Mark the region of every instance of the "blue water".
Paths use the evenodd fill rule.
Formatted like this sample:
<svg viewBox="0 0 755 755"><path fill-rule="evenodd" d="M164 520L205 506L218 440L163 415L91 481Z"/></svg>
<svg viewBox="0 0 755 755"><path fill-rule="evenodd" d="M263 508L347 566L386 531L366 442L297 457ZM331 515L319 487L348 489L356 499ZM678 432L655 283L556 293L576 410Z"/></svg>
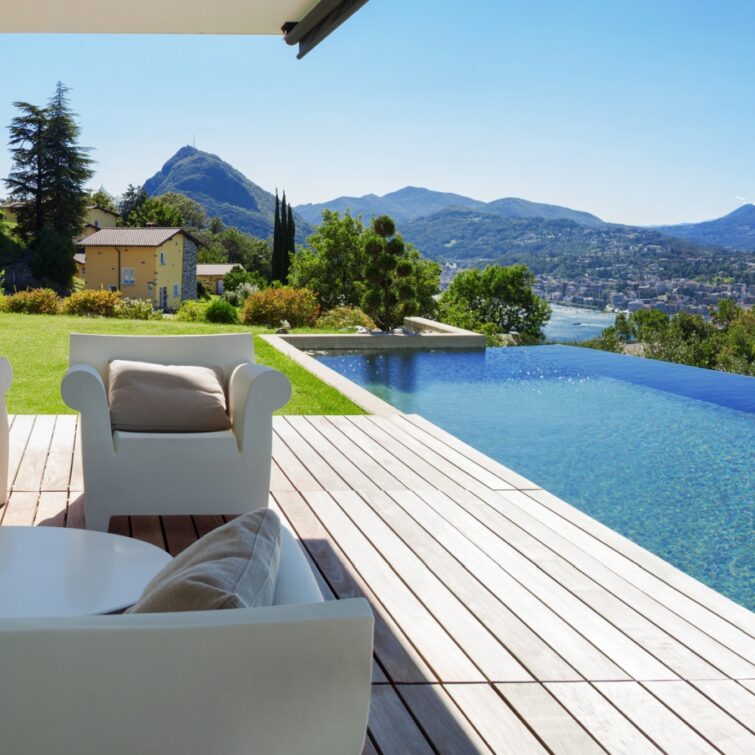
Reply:
<svg viewBox="0 0 755 755"><path fill-rule="evenodd" d="M463 352L376 353L317 356L321 361L405 412L420 414L705 583L751 609L755 609L755 549L752 544L755 513L755 379L575 347L541 346Z"/></svg>
<svg viewBox="0 0 755 755"><path fill-rule="evenodd" d="M551 304L552 314L544 329L546 340L562 342L570 341L574 342L588 340L599 336L604 329L614 324L615 320L615 314L600 312L602 311Z"/></svg>

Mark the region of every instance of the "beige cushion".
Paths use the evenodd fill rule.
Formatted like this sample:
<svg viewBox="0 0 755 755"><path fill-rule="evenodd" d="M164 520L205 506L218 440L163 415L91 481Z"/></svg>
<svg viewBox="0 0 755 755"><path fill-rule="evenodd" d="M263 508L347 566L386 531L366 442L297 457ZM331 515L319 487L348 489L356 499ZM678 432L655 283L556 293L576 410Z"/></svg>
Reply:
<svg viewBox="0 0 755 755"><path fill-rule="evenodd" d="M109 397L111 424L114 430L138 432L209 432L227 430L232 426L226 410L226 400L223 388L223 372L218 368L195 366L180 366L121 360L114 360L109 363Z"/></svg>
<svg viewBox="0 0 755 755"><path fill-rule="evenodd" d="M261 509L237 518L207 534L177 556L152 579L137 602L127 613L153 613L267 606L272 605L280 555L280 523L276 513L269 509Z"/></svg>

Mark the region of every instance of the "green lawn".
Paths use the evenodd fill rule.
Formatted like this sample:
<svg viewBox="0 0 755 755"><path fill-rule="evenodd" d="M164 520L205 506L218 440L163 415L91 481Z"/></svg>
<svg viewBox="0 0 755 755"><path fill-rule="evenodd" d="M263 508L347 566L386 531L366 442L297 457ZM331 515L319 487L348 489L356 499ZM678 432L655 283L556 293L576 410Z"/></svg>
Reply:
<svg viewBox="0 0 755 755"><path fill-rule="evenodd" d="M236 332L250 332L248 327L178 322L173 320L143 321L0 313L0 355L9 359L14 371L14 382L7 399L9 413L44 414L73 413L60 398L60 383L68 365L69 337L71 332L131 335L180 335ZM255 351L258 362L279 369L290 378L293 388L293 397L279 413L284 414L364 414L362 410L337 391L255 336ZM261 329L252 328L254 333L267 332Z"/></svg>

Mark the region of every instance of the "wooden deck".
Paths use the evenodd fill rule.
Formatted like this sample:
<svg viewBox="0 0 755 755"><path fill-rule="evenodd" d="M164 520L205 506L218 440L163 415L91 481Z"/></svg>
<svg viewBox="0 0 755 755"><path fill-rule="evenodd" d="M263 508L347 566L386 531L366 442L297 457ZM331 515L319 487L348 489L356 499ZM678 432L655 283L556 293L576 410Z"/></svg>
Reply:
<svg viewBox="0 0 755 755"><path fill-rule="evenodd" d="M387 417L276 417L272 503L299 535L327 597L367 596L376 615L373 698L366 753L565 752L696 752L755 753L755 616L417 416ZM2 525L82 526L82 479L74 416L13 416L10 458L12 493L0 516ZM110 529L155 543L174 554L223 521L221 517L117 517Z"/></svg>

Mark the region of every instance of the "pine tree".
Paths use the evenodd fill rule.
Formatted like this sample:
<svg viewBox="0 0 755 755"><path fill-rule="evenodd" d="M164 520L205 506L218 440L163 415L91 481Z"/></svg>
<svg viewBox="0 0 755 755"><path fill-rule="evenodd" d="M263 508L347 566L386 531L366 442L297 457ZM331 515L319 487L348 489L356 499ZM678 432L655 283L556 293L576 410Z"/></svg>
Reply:
<svg viewBox="0 0 755 755"><path fill-rule="evenodd" d="M362 300L362 308L382 330L388 331L401 324L404 316L416 315L417 307L417 293L413 278L415 267L401 237L396 232L394 221L389 216L380 216L373 220L371 229L366 236L365 247L367 260L365 270L367 288Z"/></svg>
<svg viewBox="0 0 755 755"><path fill-rule="evenodd" d="M47 121L44 109L26 102L15 102L14 107L22 112L12 120L10 127L10 148L13 166L5 183L10 192L10 198L21 203L17 214L18 218L16 232L24 241L29 241L33 235L44 227L47 172L45 157L45 132Z"/></svg>
<svg viewBox="0 0 755 755"><path fill-rule="evenodd" d="M74 239L83 228L87 202L87 192L84 187L95 172L91 169L92 161L88 154L88 149L77 146L80 130L70 109L67 96L68 88L58 81L55 93L46 107L47 122L45 132L45 161L47 165L47 191L50 208L48 223L49 227L64 238Z"/></svg>
<svg viewBox="0 0 755 755"><path fill-rule="evenodd" d="M93 176L92 161L87 155L87 149L78 146L79 128L68 105L67 89L60 81L46 109L21 101L13 104L22 113L12 120L10 127L10 142L13 167L5 182L10 191L11 198L22 203L18 216L18 234L28 242L40 233L45 227L68 239L74 238L82 229L86 203L85 183Z"/></svg>

